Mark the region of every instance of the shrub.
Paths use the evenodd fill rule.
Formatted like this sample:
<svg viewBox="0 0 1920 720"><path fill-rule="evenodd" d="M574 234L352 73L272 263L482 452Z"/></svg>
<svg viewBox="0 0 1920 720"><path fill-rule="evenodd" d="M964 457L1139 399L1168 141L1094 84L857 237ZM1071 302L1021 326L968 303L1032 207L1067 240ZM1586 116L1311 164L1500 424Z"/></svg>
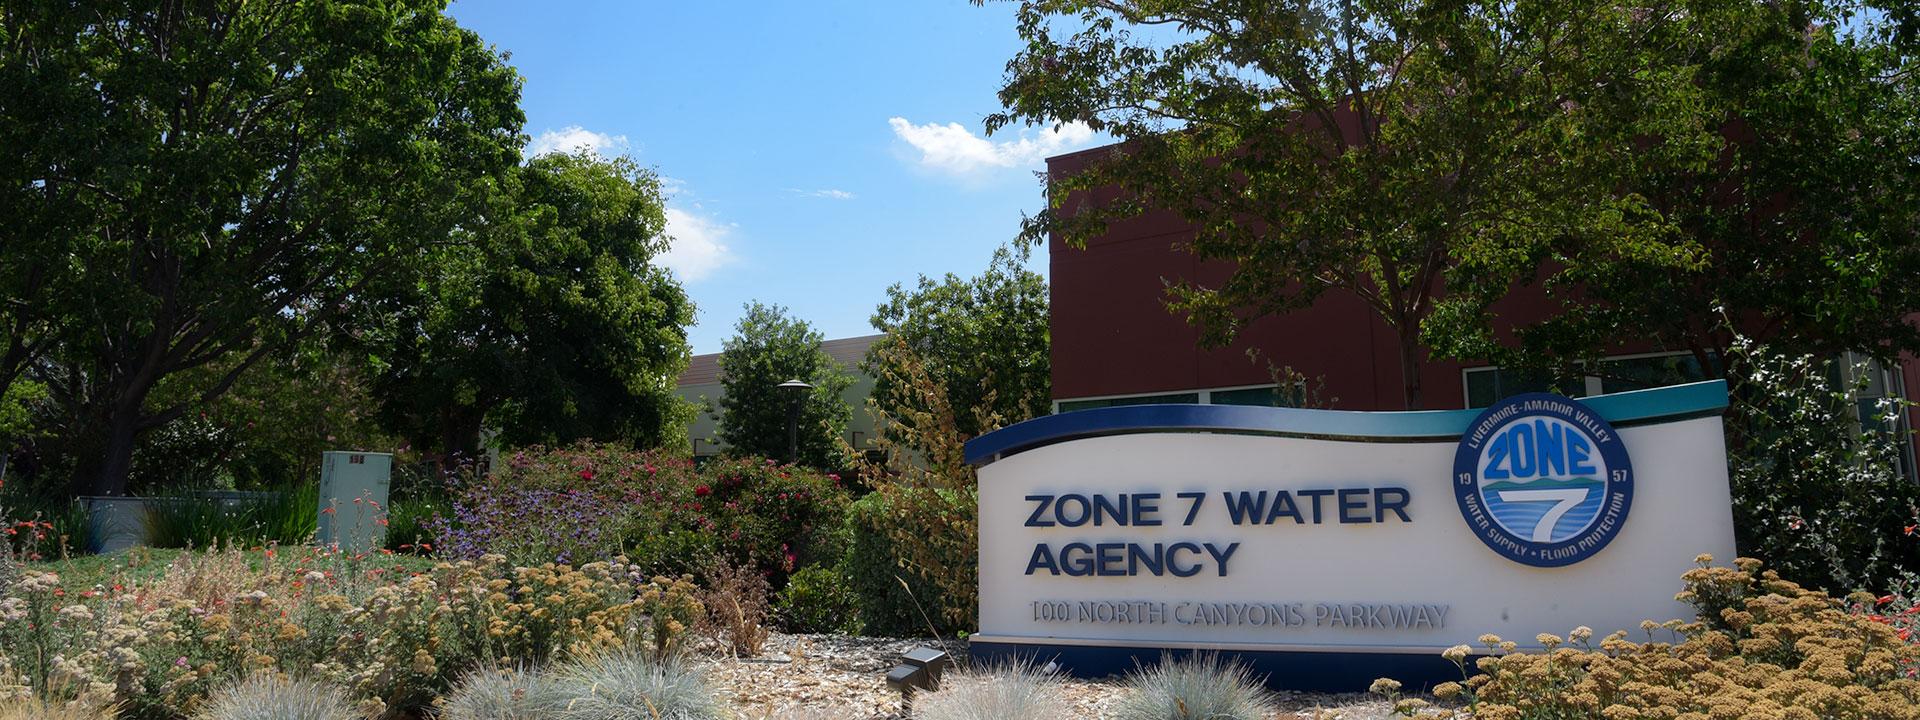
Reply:
<svg viewBox="0 0 1920 720"><path fill-rule="evenodd" d="M1050 720L1071 717L1073 711L1062 698L1057 678L1025 664L1010 664L963 673L953 673L944 678L938 690L917 695L913 701L911 717L917 720Z"/></svg>
<svg viewBox="0 0 1920 720"><path fill-rule="evenodd" d="M673 656L662 657L629 651L622 651L581 658L556 668L551 677L567 703L562 711L553 716L565 720L717 720L725 716L722 704L707 686L704 675Z"/></svg>
<svg viewBox="0 0 1920 720"><path fill-rule="evenodd" d="M217 693L198 716L199 720L355 720L358 716L351 710L341 690L331 685L301 680L288 680L261 672Z"/></svg>
<svg viewBox="0 0 1920 720"><path fill-rule="evenodd" d="M1127 690L1113 710L1112 717L1118 720L1261 720L1276 711L1260 682L1245 665L1223 660L1212 653L1195 653L1180 659L1165 656L1156 665L1136 670L1126 678Z"/></svg>
<svg viewBox="0 0 1920 720"><path fill-rule="evenodd" d="M919 636L931 632L942 634L974 627L978 587L962 585L969 580L977 581L977 558L961 559L972 537L971 530L953 531L952 516L967 511L966 527L972 527L973 492L965 490L944 491L897 487L870 494L851 505L847 518L850 539L840 570L855 601L862 633L889 636ZM900 540L909 529L948 528L944 541L920 540L909 546ZM939 557L938 562L914 562L915 558Z"/></svg>
<svg viewBox="0 0 1920 720"><path fill-rule="evenodd" d="M838 564L832 565L809 565L793 573L776 601L776 609L783 625L790 632L813 633L858 632L860 628L856 599Z"/></svg>
<svg viewBox="0 0 1920 720"><path fill-rule="evenodd" d="M1701 556L1702 567L1687 572L1682 597L1701 612L1697 622L1642 623L1648 640L1632 643L1623 630L1592 644L1591 631L1578 627L1565 639L1547 634L1537 638L1549 651L1535 654L1513 652L1514 644L1490 635L1480 638L1487 654L1474 663L1481 674L1468 674L1471 648L1462 644L1445 654L1462 668L1464 682L1436 686L1437 697L1464 699L1474 717L1495 720L1526 720L1573 717L1638 718L1738 717L1759 720L1912 720L1920 717L1920 683L1912 678L1920 664L1920 649L1873 613L1879 599L1860 593L1843 602L1785 580L1753 559L1741 559L1736 568L1710 567L1710 557ZM1673 635L1670 643L1655 633Z"/></svg>
<svg viewBox="0 0 1920 720"><path fill-rule="evenodd" d="M498 669L486 668L469 673L447 697L439 720L545 720L565 709L566 701L549 678L539 673L518 669Z"/></svg>
<svg viewBox="0 0 1920 720"><path fill-rule="evenodd" d="M768 633L765 623L768 609L769 591L767 580L755 569L718 560L705 573L706 586L700 597L706 611L703 627L717 642L721 642L737 657L755 657L761 653Z"/></svg>
<svg viewBox="0 0 1920 720"><path fill-rule="evenodd" d="M654 658L676 658L684 648L684 634L699 623L705 611L697 597L697 588L693 585L689 576L673 579L662 576L649 584L641 591L637 603L648 624L648 634Z"/></svg>
<svg viewBox="0 0 1920 720"><path fill-rule="evenodd" d="M430 526L433 517L451 513L451 507L445 499L435 497L394 500L388 507L388 524L385 534L385 546L388 550L418 554L430 554L439 543Z"/></svg>
<svg viewBox="0 0 1920 720"><path fill-rule="evenodd" d="M363 557L307 550L268 550L255 553L224 551L186 554L155 581L63 593L57 577L30 572L0 604L0 684L52 698L95 697L120 703L129 718L179 718L200 708L225 680L264 671L297 671L338 686L396 718L423 708L473 669L508 664L534 665L614 651L647 641L671 654L700 610L684 580L646 580L635 566L618 562L567 566L512 567L499 556L436 565L416 574L369 566Z"/></svg>
<svg viewBox="0 0 1920 720"><path fill-rule="evenodd" d="M775 586L783 585L787 575L801 565L830 557L835 550L830 539L844 516L848 499L836 475L823 474L798 466L777 464L769 459L733 458L708 462L698 473L697 484L690 488L697 523L709 519L721 555L732 563L749 565L763 572Z"/></svg>
<svg viewBox="0 0 1920 720"><path fill-rule="evenodd" d="M1728 363L1733 403L1728 413L1729 463L1738 544L1743 554L1757 557L1792 580L1838 593L1865 587L1883 587L1903 571L1920 571L1920 543L1914 542L1912 526L1920 523L1920 488L1902 476L1897 467L1898 439L1876 420L1905 409L1892 401L1876 407L1861 407L1852 399L1863 387L1842 385L1836 364L1814 356L1787 356L1738 336Z"/></svg>
<svg viewBox="0 0 1920 720"><path fill-rule="evenodd" d="M848 498L835 477L754 458L716 461L697 471L689 459L652 452L634 452L603 445L583 445L561 449L529 448L509 456L491 475L452 480L450 511L428 523L443 552L459 558L498 552L523 565L625 554L651 572L675 575L701 571L715 556L756 568L778 587L790 571L827 551L824 535L837 528Z"/></svg>
<svg viewBox="0 0 1920 720"><path fill-rule="evenodd" d="M932 582L909 569L900 566L899 554L885 528L891 515L888 510L889 496L873 493L851 504L846 520L850 538L839 572L857 606L857 624L861 633L884 636L918 636L929 632L930 613L921 610L922 598L932 598L938 592Z"/></svg>

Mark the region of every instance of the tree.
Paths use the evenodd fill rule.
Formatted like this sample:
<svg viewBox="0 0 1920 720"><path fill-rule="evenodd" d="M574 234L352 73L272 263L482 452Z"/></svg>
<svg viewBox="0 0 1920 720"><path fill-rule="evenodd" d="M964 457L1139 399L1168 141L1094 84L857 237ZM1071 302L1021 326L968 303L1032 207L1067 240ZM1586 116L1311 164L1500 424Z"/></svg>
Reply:
<svg viewBox="0 0 1920 720"><path fill-rule="evenodd" d="M48 267L45 279L7 282L9 295L25 290L28 306L59 313L59 323L10 314L10 325L31 324L43 358L38 378L78 425L73 491L109 495L123 492L137 437L224 393L257 363L282 356L302 340L341 328L373 278L416 273L428 247L473 215L473 203L515 163L521 141L517 75L477 37L443 16L444 1L95 3L83 11L67 3L27 0L0 8L0 140L12 157L0 164L5 209L23 208L31 222L0 229L0 268ZM155 385L185 371L217 365L226 369L168 405L149 403Z"/></svg>
<svg viewBox="0 0 1920 720"><path fill-rule="evenodd" d="M715 414L719 436L733 454L787 459L792 391L776 387L787 380L798 379L814 386L801 398L798 419L798 463L822 469L843 469L850 463L842 437L852 411L842 396L854 378L820 348L824 337L804 320L791 317L785 307L754 302L747 305L733 337L724 341L719 363L723 391Z"/></svg>
<svg viewBox="0 0 1920 720"><path fill-rule="evenodd" d="M1652 49L1666 67L1686 68L1699 92L1699 104L1679 118L1688 134L1715 138L1717 155L1711 163L1676 163L1660 154L1632 155L1615 182L1620 191L1642 196L1680 231L1699 261L1675 266L1573 246L1561 247L1542 282L1555 309L1542 323L1518 329L1508 361L1576 365L1624 336L1692 352L1709 373L1726 367L1736 328L1788 353L1832 356L1844 350L1864 350L1890 362L1898 353L1920 351L1920 230L1920 60L1909 24L1864 2L1682 3L1693 31ZM1485 308L1503 286L1488 284L1458 292L1460 305L1479 317L1462 328L1487 328ZM1479 345L1460 348L1462 354L1497 355L1502 349L1496 339L1483 332L1458 334ZM1718 323L1720 307L1735 321Z"/></svg>
<svg viewBox="0 0 1920 720"><path fill-rule="evenodd" d="M378 368L377 389L388 425L445 454L473 457L483 425L497 429L506 443L566 443L587 438L652 447L681 440L690 411L672 392L689 354L685 331L694 309L680 285L653 259L666 249L664 206L657 177L626 158L604 159L585 153L540 155L517 169L503 189L492 217L469 232L469 241L446 249L416 282L398 287L383 303L384 316L371 344Z"/></svg>
<svg viewBox="0 0 1920 720"><path fill-rule="evenodd" d="M1026 48L1010 61L1000 97L1007 110L988 118L989 131L1017 123L1083 122L1122 141L1070 177L1050 178L1049 207L1026 222L1024 237L1083 245L1113 223L1159 209L1174 211L1195 228L1188 248L1198 257L1231 263L1231 276L1216 285L1180 280L1170 290L1170 304L1202 329L1207 344L1224 345L1254 318L1307 307L1328 290L1357 295L1397 334L1407 407L1420 407L1421 338L1443 286L1506 283L1556 245L1581 244L1597 255L1635 257L1658 267L1686 266L1698 256L1642 198L1607 185L1634 152L1670 156L1672 164L1704 163L1719 147L1696 128L1679 124L1697 93L1686 73L1652 63L1655 48L1688 29L1675 17L1597 0L1482 4L1396 0L1347 2L1036 0L1023 3L1017 17Z"/></svg>
<svg viewBox="0 0 1920 720"><path fill-rule="evenodd" d="M904 344L959 412L956 419L961 437L975 437L983 432L977 416L983 412L1007 424L1046 414L1051 409L1048 298L1045 278L1023 267L1024 254L1004 247L996 251L988 268L978 277L963 279L950 273L938 282L922 275L911 292L898 283L888 288L888 301L878 307L870 322L891 338L870 348L865 364L876 383L871 402L888 417L931 411L930 402L912 387L896 381L903 369L887 367L904 357L886 347L892 343Z"/></svg>

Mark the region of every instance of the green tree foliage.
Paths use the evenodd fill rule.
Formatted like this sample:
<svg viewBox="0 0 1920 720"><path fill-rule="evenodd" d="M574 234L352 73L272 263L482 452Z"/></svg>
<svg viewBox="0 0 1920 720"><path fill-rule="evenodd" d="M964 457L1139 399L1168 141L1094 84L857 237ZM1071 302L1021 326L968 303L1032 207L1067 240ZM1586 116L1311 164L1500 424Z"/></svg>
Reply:
<svg viewBox="0 0 1920 720"><path fill-rule="evenodd" d="M651 447L683 440L682 429L691 412L672 392L689 354L685 331L694 310L680 285L653 259L667 248L664 208L657 177L625 158L604 159L585 153L536 156L514 172L488 220L462 235L465 241L437 253L416 283L395 289L375 337L376 390L387 422L423 447L472 457L483 425L497 430L507 444L557 444L588 438Z"/></svg>
<svg viewBox="0 0 1920 720"><path fill-rule="evenodd" d="M116 495L124 490L137 438L229 390L249 369L339 325L359 307L371 279L416 273L428 247L472 215L472 204L515 163L521 141L517 75L477 37L443 16L444 0L142 3L70 3L23 0L0 8L0 145L10 149L0 164L0 211L24 221L0 223L0 264L9 328L24 327L43 358L37 372L64 414L76 419L74 491ZM153 391L163 380L215 364L224 368L168 405L153 404Z"/></svg>
<svg viewBox="0 0 1920 720"><path fill-rule="evenodd" d="M126 489L133 495L163 494L179 487L228 487L245 490L278 489L318 479L322 452L330 450L393 451L400 443L382 431L364 357L328 343L308 342L287 357L260 364L242 376L228 393L196 405L197 410L140 436ZM152 401L157 404L187 401L178 395L195 392L210 376L226 371L221 363L171 376L155 389Z"/></svg>
<svg viewBox="0 0 1920 720"><path fill-rule="evenodd" d="M853 382L852 376L820 348L824 337L804 320L792 317L785 307L754 302L747 305L733 337L725 341L719 360L723 393L715 413L719 437L735 455L787 459L789 439L789 414L793 401L790 391L776 387L789 379L799 379L814 386L801 400L798 421L798 463L831 471L849 466L843 436L852 411L842 395Z"/></svg>
<svg viewBox="0 0 1920 720"><path fill-rule="evenodd" d="M1668 246L1673 229L1638 196L1610 192L1623 155L1639 152L1673 156L1675 165L1710 158L1718 144L1672 122L1695 102L1688 74L1657 65L1645 46L1680 30L1669 17L1602 0L1477 4L1391 0L1348 2L1037 0L1022 3L1017 22L1027 47L1008 63L1000 113L987 119L990 131L1018 123L1084 122L1123 141L1072 176L1052 178L1048 207L1025 224L1029 241L1054 237L1079 246L1106 233L1110 223L1164 208L1195 227L1189 250L1203 259L1229 261L1234 271L1217 285L1185 281L1171 287L1171 304L1200 327L1208 344L1225 344L1253 318L1305 308L1328 290L1356 295L1397 333L1408 407L1420 406L1421 333L1452 273L1505 276L1526 267L1532 248L1575 242L1663 267L1693 263L1696 258Z"/></svg>
<svg viewBox="0 0 1920 720"><path fill-rule="evenodd" d="M1691 78L1696 104L1679 117L1671 134L1715 137L1718 153L1711 163L1682 162L1658 153L1631 153L1616 183L1621 192L1638 194L1679 229L1676 250L1698 260L1681 265L1579 244L1511 249L1526 261L1457 296L1473 317L1454 335L1474 341L1454 354L1492 356L1498 352L1485 308L1514 280L1531 280L1535 264L1547 259L1545 286L1553 309L1544 323L1519 329L1515 359L1549 359L1565 366L1593 356L1624 337L1694 352L1708 368L1707 355L1732 352L1733 335L1715 321L1714 307L1725 307L1742 329L1785 351L1831 355L1844 350L1868 350L1884 359L1920 349L1920 282L1920 128L1920 46L1913 42L1910 7L1906 27L1868 1L1710 2L1702 0L1663 8L1689 31L1648 49L1655 61Z"/></svg>
<svg viewBox="0 0 1920 720"><path fill-rule="evenodd" d="M889 349L891 342L904 343L934 382L948 393L947 401L960 410L958 430L962 437L975 437L984 431L977 419L985 414L1008 424L1048 413L1050 406L1050 368L1048 294L1045 278L1023 267L1024 253L1001 247L983 274L965 279L949 274L937 282L923 275L911 292L898 283L888 289L888 301L878 307L871 324L891 337L870 349L864 365L877 382L871 401L877 411L893 417L932 411L930 399L900 381L902 369L887 366L907 356Z"/></svg>

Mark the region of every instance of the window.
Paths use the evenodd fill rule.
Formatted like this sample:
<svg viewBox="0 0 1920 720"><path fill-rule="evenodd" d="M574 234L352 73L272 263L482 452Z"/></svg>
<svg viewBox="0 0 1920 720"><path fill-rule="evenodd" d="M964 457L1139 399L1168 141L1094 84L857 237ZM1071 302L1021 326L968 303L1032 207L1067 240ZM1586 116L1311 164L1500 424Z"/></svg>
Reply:
<svg viewBox="0 0 1920 720"><path fill-rule="evenodd" d="M1200 401L1198 392L1163 394L1097 399L1059 401L1057 412L1063 413L1094 408L1151 404L1196 404Z"/></svg>
<svg viewBox="0 0 1920 720"><path fill-rule="evenodd" d="M1221 405L1242 405L1276 407L1302 407L1308 392L1306 382L1294 382L1290 387L1284 388L1279 385L1209 391L1205 400L1208 404Z"/></svg>
<svg viewBox="0 0 1920 720"><path fill-rule="evenodd" d="M1588 375L1556 379L1535 371L1495 367L1471 368L1463 371L1467 408L1487 407L1504 398L1528 392L1556 392L1571 397L1618 393L1700 381L1711 377L1702 368L1697 356L1690 353L1660 353L1606 358L1595 364ZM1711 376L1718 375L1718 357L1710 352L1707 359L1715 371Z"/></svg>
<svg viewBox="0 0 1920 720"><path fill-rule="evenodd" d="M1582 397L1587 396L1585 380L1563 380L1557 382L1542 374L1522 370L1494 367L1465 369L1466 403L1468 408L1488 407L1502 399L1515 395L1533 392L1557 392L1570 397Z"/></svg>
<svg viewBox="0 0 1920 720"><path fill-rule="evenodd" d="M1898 447L1896 461L1898 472L1909 478L1916 478L1913 451L1913 435L1907 421L1907 414L1897 405L1893 406L1893 412L1889 415L1881 405L1891 399L1905 398L1902 375L1869 356L1850 352L1842 357L1838 367L1840 386L1846 389L1853 398L1852 409L1855 422L1863 429L1878 427L1895 436Z"/></svg>
<svg viewBox="0 0 1920 720"><path fill-rule="evenodd" d="M1248 386L1198 390L1192 392L1155 394L1106 398L1075 399L1058 401L1055 412L1061 413L1094 408L1149 404L1201 404L1276 407L1298 407L1306 393L1305 383L1295 383L1290 394L1278 385Z"/></svg>
<svg viewBox="0 0 1920 720"><path fill-rule="evenodd" d="M1699 381L1711 376L1701 368L1699 357L1689 353L1616 358L1602 360L1598 374L1601 394L1625 392ZM1719 376L1717 354L1708 352L1708 361L1714 365L1712 376Z"/></svg>
<svg viewBox="0 0 1920 720"><path fill-rule="evenodd" d="M1227 390L1216 390L1209 393L1210 404L1219 405L1243 405L1277 407L1292 405L1287 398L1282 397L1278 386Z"/></svg>

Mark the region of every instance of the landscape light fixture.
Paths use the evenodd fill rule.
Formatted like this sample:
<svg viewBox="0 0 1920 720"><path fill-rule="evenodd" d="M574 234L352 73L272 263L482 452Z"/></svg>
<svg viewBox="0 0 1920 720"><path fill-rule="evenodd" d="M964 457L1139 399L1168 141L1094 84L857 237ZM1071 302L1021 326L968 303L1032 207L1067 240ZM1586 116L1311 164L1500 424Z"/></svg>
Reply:
<svg viewBox="0 0 1920 720"><path fill-rule="evenodd" d="M789 451L787 457L789 464L797 463L797 428L802 400L814 386L799 379L791 379L776 386L790 396L789 409Z"/></svg>
<svg viewBox="0 0 1920 720"><path fill-rule="evenodd" d="M886 683L909 699L918 690L938 690L940 677L951 663L951 659L945 652L921 645L905 653L900 664L891 669L886 676Z"/></svg>

